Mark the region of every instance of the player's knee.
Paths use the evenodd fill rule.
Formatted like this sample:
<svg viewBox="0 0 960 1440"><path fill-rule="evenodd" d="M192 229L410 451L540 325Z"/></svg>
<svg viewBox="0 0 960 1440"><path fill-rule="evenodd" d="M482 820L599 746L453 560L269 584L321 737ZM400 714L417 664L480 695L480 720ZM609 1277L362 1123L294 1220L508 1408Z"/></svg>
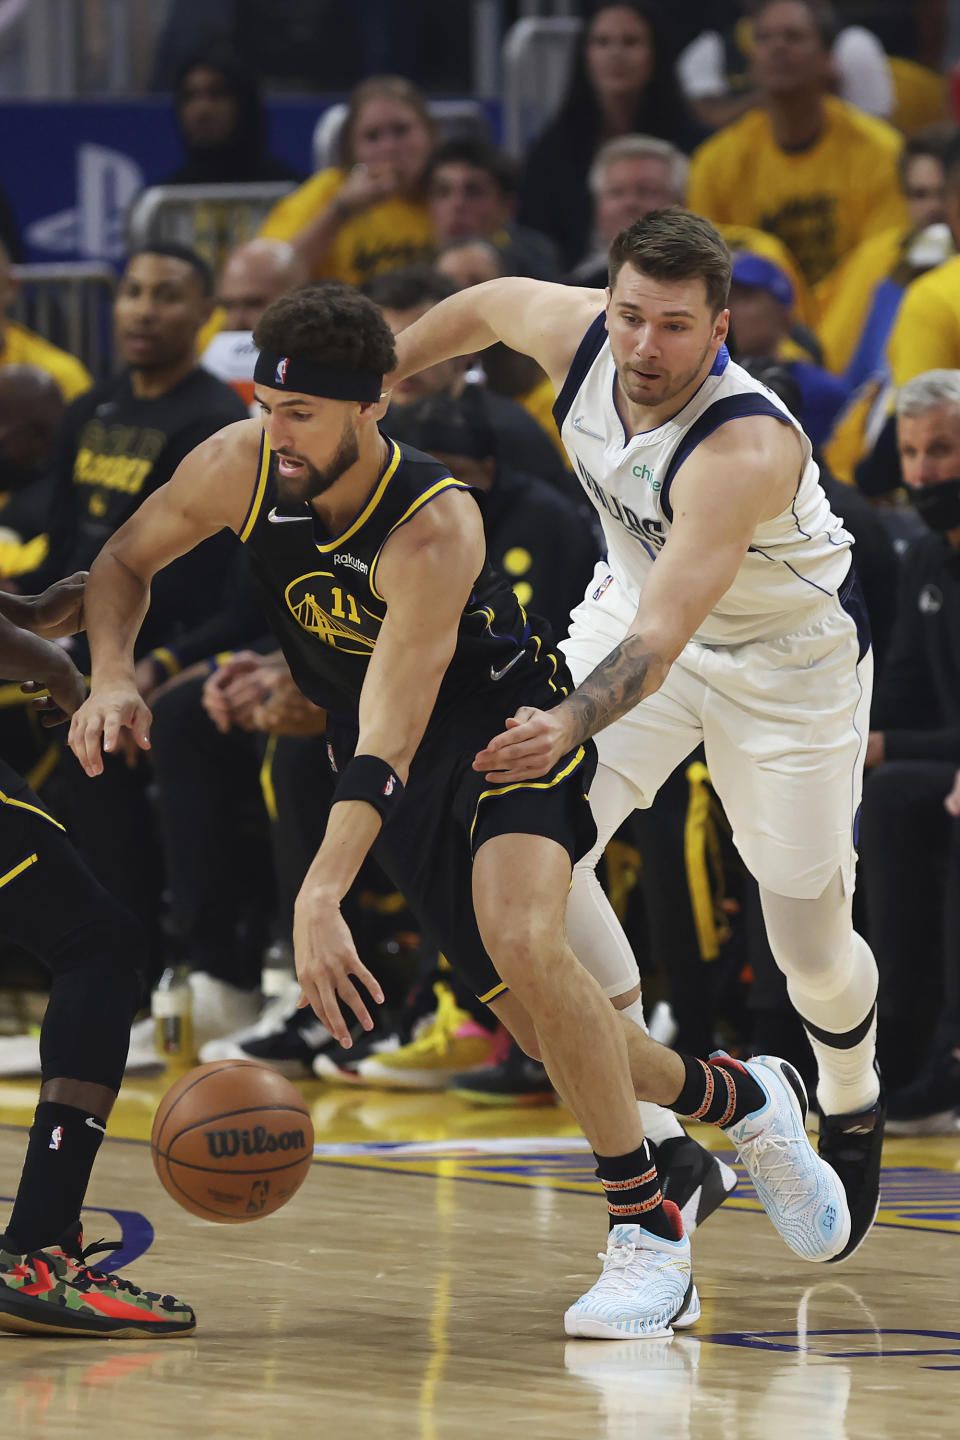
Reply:
<svg viewBox="0 0 960 1440"><path fill-rule="evenodd" d="M526 1003L555 988L557 981L557 967L561 964L565 948L563 938L551 927L541 923L535 916L499 930L495 945L488 948L499 974L515 993Z"/></svg>

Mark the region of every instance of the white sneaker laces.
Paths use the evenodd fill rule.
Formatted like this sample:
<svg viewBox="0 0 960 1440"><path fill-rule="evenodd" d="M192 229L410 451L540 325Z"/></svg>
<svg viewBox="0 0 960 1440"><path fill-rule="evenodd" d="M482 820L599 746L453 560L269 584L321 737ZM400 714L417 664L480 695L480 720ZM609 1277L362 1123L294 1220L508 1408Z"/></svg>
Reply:
<svg viewBox="0 0 960 1440"><path fill-rule="evenodd" d="M807 1145L806 1137L787 1137L763 1131L753 1139L738 1146L741 1159L754 1180L760 1179L774 1193L781 1204L808 1198L809 1182L805 1174L799 1174L794 1161L795 1147Z"/></svg>

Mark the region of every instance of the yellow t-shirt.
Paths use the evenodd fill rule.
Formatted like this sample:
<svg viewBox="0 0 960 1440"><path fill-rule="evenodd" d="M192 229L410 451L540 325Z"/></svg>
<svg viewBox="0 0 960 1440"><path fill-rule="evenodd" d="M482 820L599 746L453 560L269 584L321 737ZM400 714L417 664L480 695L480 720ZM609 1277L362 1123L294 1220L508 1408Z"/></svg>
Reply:
<svg viewBox="0 0 960 1440"><path fill-rule="evenodd" d="M768 114L761 108L749 112L702 144L692 156L687 207L717 223L746 225L773 233L789 248L810 286L817 286L854 247L869 236L908 220L898 181L897 161L903 138L887 124L831 96L824 99L825 126L819 140L801 152L786 152L774 140Z"/></svg>
<svg viewBox="0 0 960 1440"><path fill-rule="evenodd" d="M0 365L24 365L33 366L46 372L56 381L66 400L71 401L92 386L92 377L83 364L71 354L55 346L35 333L13 321L8 320L0 353Z"/></svg>
<svg viewBox="0 0 960 1440"><path fill-rule="evenodd" d="M909 285L904 295L889 339L887 352L894 385L899 387L912 378L933 368L960 368L960 256L955 256L921 276Z"/></svg>
<svg viewBox="0 0 960 1440"><path fill-rule="evenodd" d="M553 414L553 407L556 401L556 392L550 379L546 375L529 391L515 397L517 403L523 407L538 423L548 436L562 457L565 467L569 467L569 458L561 440Z"/></svg>
<svg viewBox="0 0 960 1440"><path fill-rule="evenodd" d="M432 234L427 206L401 197L394 197L383 201L347 219L338 231L321 264L314 269L313 279L334 278L360 287L377 274L432 257ZM329 204L346 180L345 172L337 168L329 168L315 175L272 208L258 233L265 238L292 240Z"/></svg>
<svg viewBox="0 0 960 1440"><path fill-rule="evenodd" d="M818 334L822 347L824 367L836 374L843 374L857 349L878 285L890 277L901 261L911 232L908 226L896 226L863 240L833 272L819 293L822 308Z"/></svg>

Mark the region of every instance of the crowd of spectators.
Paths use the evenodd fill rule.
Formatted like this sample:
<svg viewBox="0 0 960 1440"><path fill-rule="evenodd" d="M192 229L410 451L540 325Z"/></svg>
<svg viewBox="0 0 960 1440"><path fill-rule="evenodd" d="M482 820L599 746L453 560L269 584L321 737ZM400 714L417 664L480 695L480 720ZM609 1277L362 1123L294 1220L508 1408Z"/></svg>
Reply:
<svg viewBox="0 0 960 1440"><path fill-rule="evenodd" d="M81 361L9 317L17 279L0 243L0 585L27 591L90 564L104 541L206 435L250 413L256 322L273 299L306 282L332 277L365 289L397 333L454 290L508 274L603 289L608 245L622 228L654 209L681 204L715 222L733 253L730 349L800 417L818 453L826 494L857 540L855 559L871 614L878 663L861 822L858 908L880 966L879 1043L894 1130L932 1132L960 1125L960 254L960 129L950 120L936 5L895 7L778 0L670 8L650 0L589 6L560 106L518 164L486 134L446 134L419 86L400 74L367 74L350 92L330 165L305 178L270 154L255 58L220 39L188 54L163 51L185 158L166 183L203 186L284 180L296 185L213 273L207 260L188 246L150 242L126 258L113 306L116 372L95 382ZM198 1041L290 1067L342 1068L309 1013L296 1012L287 984L261 1014L261 960L269 945L289 943L293 897L322 833L330 787L323 755L324 714L298 694L263 620L230 536L218 535L159 576L137 654L137 678L155 716L153 753L109 756L103 776L91 782L60 740L52 746L21 705L0 705L4 749L63 818L95 873L142 921L151 942L154 981L175 960L190 966ZM810 1073L812 1060L766 948L752 881L740 871L704 768L695 758L609 847L606 883L636 945L666 1028L687 1048L769 1045ZM391 436L436 455L474 486L484 509L490 553L526 605L562 634L597 559L600 537L555 433L550 382L530 360L500 346L411 376L394 390L385 424ZM486 1034L483 1016L414 937L418 923L369 864L350 899L360 945L391 968L392 1029L420 1035L439 986L451 1075L457 1068L456 1036ZM542 1094L544 1080L513 1062L501 1092ZM133 1063L154 1057L149 1022L134 1044ZM693 847L688 817L695 799L701 819ZM475 1058L499 1058L495 1036Z"/></svg>

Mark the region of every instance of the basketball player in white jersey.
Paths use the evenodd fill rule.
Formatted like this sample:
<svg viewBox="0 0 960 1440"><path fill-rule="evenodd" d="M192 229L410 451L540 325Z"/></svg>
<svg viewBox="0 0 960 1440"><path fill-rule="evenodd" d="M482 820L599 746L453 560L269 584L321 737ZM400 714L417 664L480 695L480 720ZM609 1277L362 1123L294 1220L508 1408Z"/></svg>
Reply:
<svg viewBox="0 0 960 1440"><path fill-rule="evenodd" d="M601 765L589 795L600 832L596 848L577 866L566 919L571 948L620 1006L640 995L634 957L593 873L609 837L635 807L649 806L667 775L701 742L743 860L758 881L769 940L818 1059L821 1152L843 1181L851 1214L850 1238L834 1260L845 1259L862 1241L876 1216L884 1113L875 1061L877 970L871 951L852 926L855 842L872 674L868 627L851 560L852 541L822 494L808 439L778 399L731 360L725 346L731 256L710 223L678 208L652 212L617 236L610 251L610 288L605 292L510 278L480 284L443 302L398 337L395 379L499 341L538 360L558 390L555 414L572 465L600 516L608 549L562 646L578 688L551 711L522 709L476 758L475 767L501 783L540 777L573 745L595 736Z"/></svg>

